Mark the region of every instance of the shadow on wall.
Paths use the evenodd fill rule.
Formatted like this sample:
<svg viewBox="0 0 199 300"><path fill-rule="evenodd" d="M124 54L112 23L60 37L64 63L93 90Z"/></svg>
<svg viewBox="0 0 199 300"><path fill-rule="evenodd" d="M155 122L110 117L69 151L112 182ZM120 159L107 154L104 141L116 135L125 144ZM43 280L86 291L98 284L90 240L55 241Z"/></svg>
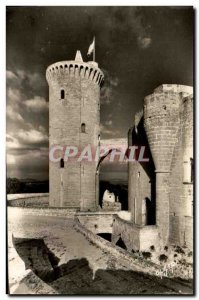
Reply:
<svg viewBox="0 0 199 300"><path fill-rule="evenodd" d="M147 193L149 197L145 197L146 205L146 225L155 225L156 223L156 180L155 167L154 163L150 149L147 136L144 127L144 121L142 116L136 130L134 126L134 128L132 132L131 141L131 145L141 146L145 146L145 153L144 157L149 159L149 161L148 162L144 162L140 161L139 163L144 171L148 178L148 182L150 183L150 193L148 190ZM139 187L144 191L145 191L145 187L143 183L142 182L143 185Z"/></svg>
<svg viewBox="0 0 199 300"><path fill-rule="evenodd" d="M18 287L13 294L23 294L22 287L26 286L26 294L28 289L33 290L32 283L38 281L34 281L34 276L36 275L40 278L55 291L56 294L71 295L118 295L143 294L147 295L160 294L179 294L179 281L175 287L174 282L170 282L168 278L163 278L149 275L139 272L120 270L115 270L114 261L110 261L108 268L105 270L97 270L93 279L93 272L86 258L77 259L73 259L64 264L58 266L59 259L50 251L42 239L21 239L13 237L13 242L18 253L22 260L24 261L26 269L31 269L31 272L26 277L21 280ZM187 281L183 281L183 286L188 294L192 294L192 290L191 283ZM38 289L36 282L35 285L35 295Z"/></svg>

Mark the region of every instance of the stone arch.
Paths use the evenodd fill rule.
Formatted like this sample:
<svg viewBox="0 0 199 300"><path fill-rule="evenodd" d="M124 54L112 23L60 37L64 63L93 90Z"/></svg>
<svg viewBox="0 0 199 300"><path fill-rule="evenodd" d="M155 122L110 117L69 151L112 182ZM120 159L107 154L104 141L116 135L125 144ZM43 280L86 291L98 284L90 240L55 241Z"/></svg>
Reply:
<svg viewBox="0 0 199 300"><path fill-rule="evenodd" d="M119 197L119 202L121 203L122 209L123 210L128 210L128 192L122 188L121 188L119 184L117 185L112 189L111 186L112 186L110 182L110 186L105 183L102 184L100 183L99 197L98 202L100 206L102 206L102 202L103 196L105 190L108 190L114 193L116 197ZM96 169L96 173L100 180L100 167L103 162L107 156L111 154L114 151L120 151L122 150L116 147L114 149L114 147L110 149L109 150L109 151L99 159ZM126 150L124 157L127 158L128 158L128 153Z"/></svg>
<svg viewBox="0 0 199 300"><path fill-rule="evenodd" d="M116 150L119 151L121 150L117 148L111 148L104 156L100 157L99 161L98 162L96 169L96 174L99 170L100 165L103 161L111 152ZM125 157L128 158L128 154L129 153L125 152Z"/></svg>

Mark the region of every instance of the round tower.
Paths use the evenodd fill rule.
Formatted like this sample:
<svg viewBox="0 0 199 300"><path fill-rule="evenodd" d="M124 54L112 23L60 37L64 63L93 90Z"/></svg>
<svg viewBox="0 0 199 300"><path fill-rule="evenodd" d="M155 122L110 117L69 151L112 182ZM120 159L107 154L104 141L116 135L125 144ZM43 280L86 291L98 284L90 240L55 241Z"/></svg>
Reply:
<svg viewBox="0 0 199 300"><path fill-rule="evenodd" d="M55 144L63 147L68 146L77 147L79 152L88 145L95 148L98 144L100 129L100 88L104 77L96 62L83 62L80 51L77 51L76 57L74 61L64 61L55 63L47 67L46 76L49 86L49 148L51 149ZM96 210L98 193L98 179L96 173L97 161L79 161L76 159L73 161L65 161L61 160L56 162L49 161L50 206L59 207L74 207L83 211Z"/></svg>
<svg viewBox="0 0 199 300"><path fill-rule="evenodd" d="M172 158L174 149L180 128L180 111L182 100L185 96L189 95L192 91L192 87L172 84L163 84L154 90L154 93L144 98L144 124L149 143L150 148L155 166L156 178L156 221L159 228L162 240L165 244L168 242L169 232L169 177Z"/></svg>

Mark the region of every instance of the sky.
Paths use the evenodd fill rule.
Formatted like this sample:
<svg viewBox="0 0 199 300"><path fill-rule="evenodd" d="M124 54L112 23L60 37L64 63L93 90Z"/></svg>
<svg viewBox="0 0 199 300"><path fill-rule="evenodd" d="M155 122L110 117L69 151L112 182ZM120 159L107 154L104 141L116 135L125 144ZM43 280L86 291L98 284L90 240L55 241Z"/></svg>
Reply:
<svg viewBox="0 0 199 300"><path fill-rule="evenodd" d="M6 71L7 93L6 101L7 109L7 177L30 178L41 180L48 179L48 87L45 77L45 72L48 65L58 61L75 59L76 49L81 51L84 61L90 60L86 55L94 35L96 42L96 59L105 76L105 83L101 91L101 139L107 139L126 138L128 130L134 123L134 114L142 108L144 97L153 92L154 88L163 83L193 85L193 31L194 21L192 7L53 7L17 7L6 7Z"/></svg>

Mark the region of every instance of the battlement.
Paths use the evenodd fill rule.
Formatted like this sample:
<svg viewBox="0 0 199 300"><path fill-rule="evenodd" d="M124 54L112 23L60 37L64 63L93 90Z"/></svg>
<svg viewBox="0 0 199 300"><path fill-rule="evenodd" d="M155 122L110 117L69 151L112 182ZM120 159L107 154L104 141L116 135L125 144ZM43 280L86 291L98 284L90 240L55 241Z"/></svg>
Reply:
<svg viewBox="0 0 199 300"><path fill-rule="evenodd" d="M168 92L175 93L184 93L188 95L192 94L193 92L193 87L184 85L174 84L163 84L154 89L154 93L159 93L164 92L164 93Z"/></svg>
<svg viewBox="0 0 199 300"><path fill-rule="evenodd" d="M153 93L149 95L144 98L144 111L145 119L148 118L154 117L158 118L159 117L161 118L166 116L171 117L169 116L174 115L180 111L180 107L184 102L187 97L193 97L193 87L189 86L180 85L174 84L165 84L161 85L153 91Z"/></svg>
<svg viewBox="0 0 199 300"><path fill-rule="evenodd" d="M101 86L104 80L104 76L101 70L98 68L98 64L94 62L88 62L86 63L82 61L82 62L72 60L70 61L65 61L57 62L49 66L46 71L46 78L48 82L52 81L57 77L63 77L64 75L78 78L78 77L90 80L95 83Z"/></svg>

